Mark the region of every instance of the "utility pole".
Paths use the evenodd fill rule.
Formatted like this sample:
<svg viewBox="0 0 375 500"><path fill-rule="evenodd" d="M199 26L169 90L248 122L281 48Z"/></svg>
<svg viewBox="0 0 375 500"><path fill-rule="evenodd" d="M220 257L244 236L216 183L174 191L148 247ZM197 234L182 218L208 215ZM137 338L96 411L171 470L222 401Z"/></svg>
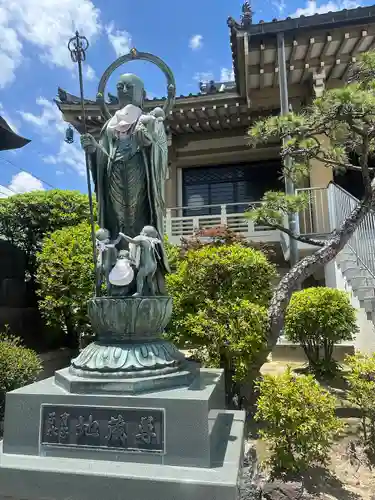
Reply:
<svg viewBox="0 0 375 500"><path fill-rule="evenodd" d="M285 115L289 113L289 104L288 93L287 76L285 50L284 33L277 33L277 47L279 71L280 106L280 114ZM294 239L290 237L290 263L292 268L299 260L298 251L298 242ZM288 214L288 222L289 228L294 234L298 233L297 214ZM293 181L289 176L285 176L285 191L287 195L295 195L295 187ZM287 172L289 173L292 160L289 156L285 156L284 163ZM284 141L285 143L288 139L287 137Z"/></svg>

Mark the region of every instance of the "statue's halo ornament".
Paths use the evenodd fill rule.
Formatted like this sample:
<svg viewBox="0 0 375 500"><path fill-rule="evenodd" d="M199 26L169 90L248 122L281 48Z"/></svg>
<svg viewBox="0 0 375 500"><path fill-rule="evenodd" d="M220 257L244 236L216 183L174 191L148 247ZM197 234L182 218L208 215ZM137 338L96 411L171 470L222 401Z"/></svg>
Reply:
<svg viewBox="0 0 375 500"><path fill-rule="evenodd" d="M167 98L163 107L166 118L173 107L176 95L176 87L174 75L168 65L158 57L152 54L144 52L138 52L134 47L129 53L120 57L111 64L104 72L99 83L98 88L96 101L100 108L103 116L107 121L112 117L107 104L104 98L106 85L112 73L122 65L135 60L143 60L155 64L165 75L167 82Z"/></svg>

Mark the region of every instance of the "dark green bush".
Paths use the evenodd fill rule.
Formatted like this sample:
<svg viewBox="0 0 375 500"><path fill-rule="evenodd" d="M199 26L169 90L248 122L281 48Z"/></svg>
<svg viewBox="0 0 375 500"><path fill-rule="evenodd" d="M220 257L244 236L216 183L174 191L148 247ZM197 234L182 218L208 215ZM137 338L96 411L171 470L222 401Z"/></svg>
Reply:
<svg viewBox="0 0 375 500"><path fill-rule="evenodd" d="M345 363L350 369L350 373L346 376L349 386L348 395L348 399L361 410L362 420L362 439L370 455L374 458L375 454L375 353L371 356L359 353L352 356L347 356Z"/></svg>
<svg viewBox="0 0 375 500"><path fill-rule="evenodd" d="M191 342L190 328L186 323L188 315L194 315L205 310L207 301L221 301L221 303L229 303L241 299L263 306L267 306L271 296L271 283L276 275L275 266L270 263L262 252L236 244L231 245L209 246L188 251L183 259L179 264L175 273L167 276L167 287L174 300L174 307L172 321L168 331L173 340L180 344Z"/></svg>
<svg viewBox="0 0 375 500"><path fill-rule="evenodd" d="M0 418L2 418L4 409L5 397L6 392L14 390L34 381L42 369L42 364L38 355L34 351L23 346L21 339L7 335L0 335Z"/></svg>
<svg viewBox="0 0 375 500"><path fill-rule="evenodd" d="M188 314L185 323L185 327L189 332L191 345L185 347L193 347L192 351L195 359L202 361L206 366L219 367L223 364L229 369L233 368L236 381L245 380L248 374L249 368L254 361L260 350L265 347L267 326L267 309L263 307L245 300L236 300L232 302L207 302L205 308L196 314Z"/></svg>
<svg viewBox="0 0 375 500"><path fill-rule="evenodd" d="M32 281L34 280L37 268L36 257L37 252L40 251L43 239L46 235L56 230L69 226L74 226L84 221L88 222L90 218L88 196L77 191L53 189L45 191L36 191L14 195L0 200L0 233L5 239L19 248L25 253L26 261L26 269Z"/></svg>
<svg viewBox="0 0 375 500"><path fill-rule="evenodd" d="M78 346L80 336L91 335L91 328L87 316L87 302L94 292L95 277L94 266L92 258L92 246L90 228L89 223L82 223L73 227L69 227L56 231L44 239L42 250L37 256L38 268L37 277L39 299L39 308L43 317L48 325L54 329L65 332L67 346L74 348Z"/></svg>
<svg viewBox="0 0 375 500"><path fill-rule="evenodd" d="M330 449L334 438L338 434L342 427L340 420L336 417L335 410L336 399L320 386L312 375L304 376L295 376L289 368L284 374L276 376L267 375L258 383L259 395L255 419L262 423L261 437L265 440L269 447L270 455L267 462L274 476L303 472L311 465L320 464L324 465L328 462Z"/></svg>
<svg viewBox="0 0 375 500"><path fill-rule="evenodd" d="M336 289L321 287L312 287L294 293L287 309L286 314L284 331L288 340L301 344L308 359L311 370L315 373L321 375L335 374L338 365L333 359L333 353L334 345L340 341L351 340L358 330L355 310L350 303L348 295L344 292Z"/></svg>

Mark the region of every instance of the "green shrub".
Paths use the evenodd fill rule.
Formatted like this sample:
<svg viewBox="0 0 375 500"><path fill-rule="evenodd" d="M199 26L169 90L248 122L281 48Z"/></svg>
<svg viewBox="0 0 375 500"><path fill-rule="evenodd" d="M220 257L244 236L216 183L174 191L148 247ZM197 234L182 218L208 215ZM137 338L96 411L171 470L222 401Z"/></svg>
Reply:
<svg viewBox="0 0 375 500"><path fill-rule="evenodd" d="M183 260L179 263L176 273L167 276L167 288L174 301L174 306L172 320L168 331L173 340L179 343L189 342L191 336L186 321L187 316L204 310L208 301L230 302L239 299L247 300L260 305L267 306L271 296L271 282L276 276L275 266L270 263L262 252L237 244L232 245L210 246L188 251Z"/></svg>
<svg viewBox="0 0 375 500"><path fill-rule="evenodd" d="M0 419L2 418L4 409L5 397L6 392L14 390L34 381L42 369L42 364L36 352L23 346L20 338L4 335L0 335Z"/></svg>
<svg viewBox="0 0 375 500"><path fill-rule="evenodd" d="M93 295L95 279L94 265L92 259L92 246L90 228L89 224L83 223L73 227L69 227L56 231L44 239L42 250L37 256L38 267L37 278L39 299L39 309L47 324L53 328L65 332L68 346L73 348L78 346L80 336L91 335L91 328L87 316L87 301Z"/></svg>
<svg viewBox="0 0 375 500"><path fill-rule="evenodd" d="M266 441L269 446L270 455L268 463L274 476L297 473L304 471L313 464L327 464L330 448L333 440L342 427L340 421L335 414L335 398L322 388L312 376L294 376L289 368L284 374L276 376L265 375L262 381L258 383L259 395L255 419L262 423L261 437Z"/></svg>
<svg viewBox="0 0 375 500"><path fill-rule="evenodd" d="M26 269L32 281L34 280L37 268L36 255L41 249L43 238L48 234L56 230L69 226L74 226L84 221L89 222L90 220L88 196L77 191L53 189L45 191L36 191L14 195L0 200L0 233L5 239L19 248L25 253L26 261Z"/></svg>
<svg viewBox="0 0 375 500"><path fill-rule="evenodd" d="M362 416L362 426L363 440L371 455L375 456L375 353L371 356L358 353L352 356L347 356L345 362L350 369L350 373L346 376L349 386L348 395L348 399L358 407L360 408Z"/></svg>
<svg viewBox="0 0 375 500"><path fill-rule="evenodd" d="M185 347L196 347L191 350L195 358L203 362L206 366L219 367L223 364L229 369L233 369L236 381L246 380L249 366L254 362L259 351L265 347L267 324L267 310L264 306L260 306L245 300L237 300L232 302L207 302L205 309L200 311L196 314L188 314L185 323L185 328L189 331L191 346L187 345Z"/></svg>
<svg viewBox="0 0 375 500"><path fill-rule="evenodd" d="M344 292L336 289L321 287L312 287L294 293L292 297L286 312L284 332L288 340L301 344L307 357L311 370L315 373L321 375L334 374L337 369L337 365L333 358L334 345L340 341L351 340L358 330L355 311L349 300L348 295Z"/></svg>

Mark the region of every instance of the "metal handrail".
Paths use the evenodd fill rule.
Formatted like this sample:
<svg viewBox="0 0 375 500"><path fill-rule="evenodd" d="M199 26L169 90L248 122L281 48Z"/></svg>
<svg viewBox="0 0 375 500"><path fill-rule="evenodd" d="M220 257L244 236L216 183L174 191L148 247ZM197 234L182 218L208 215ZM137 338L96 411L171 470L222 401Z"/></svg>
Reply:
<svg viewBox="0 0 375 500"><path fill-rule="evenodd" d="M368 271L371 276L375 279L375 212L370 210L358 227L350 239L348 245L353 252L359 264ZM330 187L331 197L331 205L333 212L331 219L333 226L331 230L338 229L347 217L349 216L360 201L338 185L331 183Z"/></svg>

